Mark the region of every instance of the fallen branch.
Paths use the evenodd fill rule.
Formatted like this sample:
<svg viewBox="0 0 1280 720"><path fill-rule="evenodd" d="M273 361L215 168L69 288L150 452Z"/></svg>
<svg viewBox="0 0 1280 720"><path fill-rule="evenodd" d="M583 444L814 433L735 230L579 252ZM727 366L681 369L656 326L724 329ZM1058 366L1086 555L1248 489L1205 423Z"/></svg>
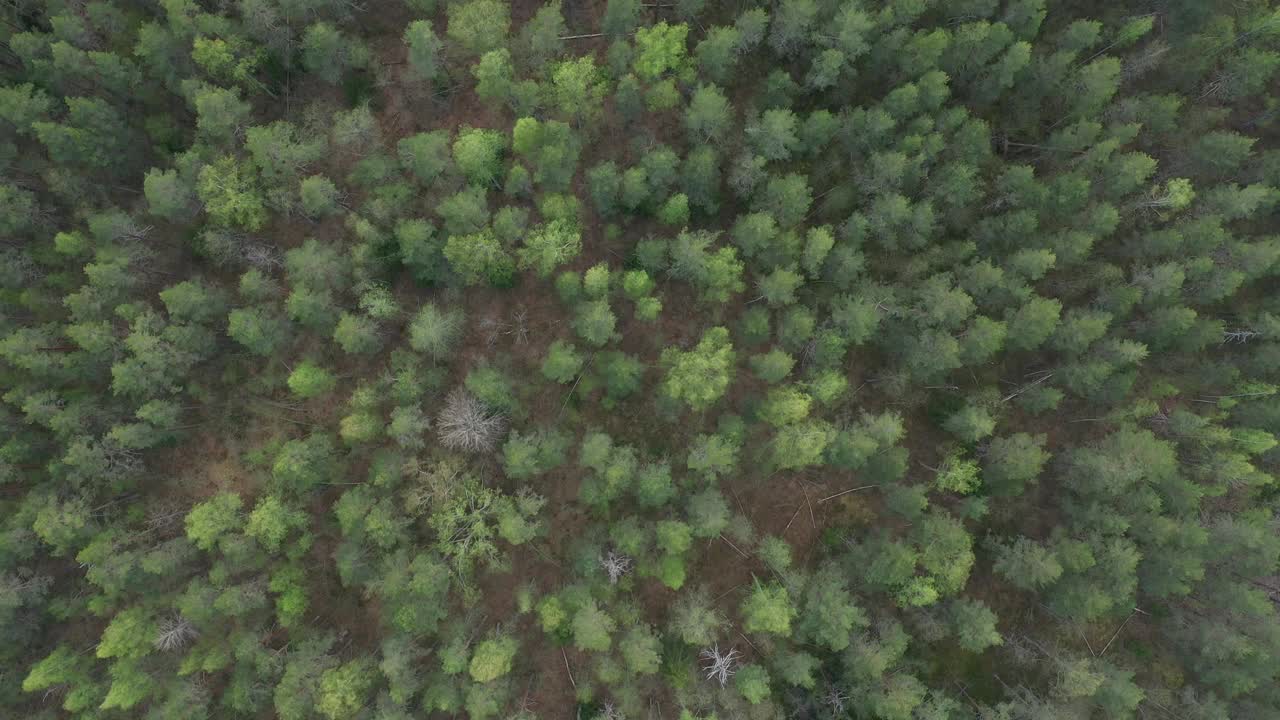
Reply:
<svg viewBox="0 0 1280 720"><path fill-rule="evenodd" d="M743 584L739 584L731 588L715 598L713 601L714 602L718 601L729 594L743 586Z"/></svg>
<svg viewBox="0 0 1280 720"><path fill-rule="evenodd" d="M570 666L567 659L567 655L562 647L561 649L562 655L568 676L575 691L577 688Z"/></svg>
<svg viewBox="0 0 1280 720"><path fill-rule="evenodd" d="M953 680L953 682L969 702L980 715L981 709L967 691L966 687L962 685L957 681Z"/></svg>
<svg viewBox="0 0 1280 720"><path fill-rule="evenodd" d="M1132 618L1141 611L1135 607L1134 610L1116 630L1098 655L1098 657L1102 657L1123 629Z"/></svg>
<svg viewBox="0 0 1280 720"><path fill-rule="evenodd" d="M795 519L798 515L802 507L803 506L797 506L796 510L784 529L782 534L785 534L793 523Z"/></svg>
<svg viewBox="0 0 1280 720"><path fill-rule="evenodd" d="M718 536L723 540L732 548L736 551L744 558L749 558L749 556L741 550L738 547L722 534Z"/></svg>
<svg viewBox="0 0 1280 720"><path fill-rule="evenodd" d="M801 486L802 492L805 498L811 520L812 525L814 530L818 529L817 528L812 505L807 495L807 492L802 484Z"/></svg>
<svg viewBox="0 0 1280 720"><path fill-rule="evenodd" d="M1005 397L1001 401L1002 403L1006 402L1031 389L1039 385L1053 377L1053 373L1051 372L1035 381L1023 387L1011 394Z"/></svg>
<svg viewBox="0 0 1280 720"><path fill-rule="evenodd" d="M819 505L820 504L829 500L834 499L847 494L858 491L871 488L878 487L878 485L866 485L845 490L818 500Z"/></svg>
<svg viewBox="0 0 1280 720"><path fill-rule="evenodd" d="M578 375L573 385L567 393L557 415L557 419L562 414L574 392L585 374L592 366L597 352L593 352L591 357Z"/></svg>
<svg viewBox="0 0 1280 720"><path fill-rule="evenodd" d="M317 424L298 420L257 410L250 410L260 416L291 423L303 426L316 428L317 427L323 427Z"/></svg>
<svg viewBox="0 0 1280 720"><path fill-rule="evenodd" d="M735 501L737 504L744 517L747 517L748 520L752 520L746 511L740 500L734 488L730 487L731 494L734 496Z"/></svg>

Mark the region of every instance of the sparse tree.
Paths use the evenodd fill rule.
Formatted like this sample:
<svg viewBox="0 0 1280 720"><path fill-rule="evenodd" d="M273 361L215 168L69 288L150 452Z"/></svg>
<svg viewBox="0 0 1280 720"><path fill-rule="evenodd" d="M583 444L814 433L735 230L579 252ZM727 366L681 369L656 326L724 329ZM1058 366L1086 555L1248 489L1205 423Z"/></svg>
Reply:
<svg viewBox="0 0 1280 720"><path fill-rule="evenodd" d="M196 629L187 619L180 615L175 615L160 622L154 642L156 649L162 652L168 652L185 648L189 644L200 634Z"/></svg>
<svg viewBox="0 0 1280 720"><path fill-rule="evenodd" d="M437 433L440 440L446 447L473 453L493 451L506 429L506 418L487 407L468 391L460 388L454 390L446 400L445 406L436 420Z"/></svg>
<svg viewBox="0 0 1280 720"><path fill-rule="evenodd" d="M621 578L630 572L633 562L631 558L611 550L610 552L600 559L600 566L607 574L611 583L616 585Z"/></svg>
<svg viewBox="0 0 1280 720"><path fill-rule="evenodd" d="M703 650L700 655L704 662L703 669L705 673L705 679L717 681L722 688L727 685L729 678L736 674L740 654L734 647L725 652L721 652L718 643L710 648Z"/></svg>

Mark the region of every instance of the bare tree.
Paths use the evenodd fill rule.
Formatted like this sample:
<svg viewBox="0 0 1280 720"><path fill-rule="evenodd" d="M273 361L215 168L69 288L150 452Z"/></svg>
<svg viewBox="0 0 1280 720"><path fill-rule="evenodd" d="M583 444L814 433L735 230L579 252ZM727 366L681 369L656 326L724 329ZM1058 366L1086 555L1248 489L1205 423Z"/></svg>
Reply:
<svg viewBox="0 0 1280 720"><path fill-rule="evenodd" d="M150 509L145 523L148 530L153 532L162 533L172 530L186 514L188 509L172 501L166 500L160 502Z"/></svg>
<svg viewBox="0 0 1280 720"><path fill-rule="evenodd" d="M1132 82L1145 75L1160 64L1162 56L1170 50L1169 46L1162 42L1156 41L1146 45L1143 49L1126 58L1122 70L1122 78L1124 82Z"/></svg>
<svg viewBox="0 0 1280 720"><path fill-rule="evenodd" d="M480 330L484 337L485 341L487 347L493 347L497 342L500 336L505 333L505 324L495 316L491 315L482 319L479 324Z"/></svg>
<svg viewBox="0 0 1280 720"><path fill-rule="evenodd" d="M493 347L502 336L510 336L517 345L528 344L530 336L530 331L527 308L521 306L512 313L511 322L506 322L492 315L480 321L480 330L487 346Z"/></svg>
<svg viewBox="0 0 1280 720"><path fill-rule="evenodd" d="M46 575L35 575L19 570L19 574L6 573L0 576L0 601L10 606L16 606L24 603L35 602L38 598L42 598L53 583L53 578Z"/></svg>
<svg viewBox="0 0 1280 720"><path fill-rule="evenodd" d="M435 461L427 462L414 456L402 466L402 472L412 480L412 485L402 496L406 509L411 514L417 516L428 513L431 508L440 506L448 502L456 487L455 481L465 471L465 464L460 458L446 457Z"/></svg>
<svg viewBox="0 0 1280 720"><path fill-rule="evenodd" d="M203 237L206 248L219 264L247 265L267 272L283 267L283 260L275 247L264 244L245 234L224 229L214 229L206 232Z"/></svg>
<svg viewBox="0 0 1280 720"><path fill-rule="evenodd" d="M240 258L244 263L263 270L271 270L279 267L283 264L275 249L262 244L246 242L239 249Z"/></svg>
<svg viewBox="0 0 1280 720"><path fill-rule="evenodd" d="M529 339L528 316L528 309L522 306L512 314L512 328L509 334L514 334L515 344L527 344Z"/></svg>
<svg viewBox="0 0 1280 720"><path fill-rule="evenodd" d="M490 409L465 389L457 388L450 394L438 419L438 437L447 448L469 452L486 452L494 449L506 428L506 418Z"/></svg>
<svg viewBox="0 0 1280 720"><path fill-rule="evenodd" d="M134 242L141 243L145 242L150 234L155 228L151 225L139 225L131 218L127 218L113 229L113 240L120 242Z"/></svg>
<svg viewBox="0 0 1280 720"><path fill-rule="evenodd" d="M721 653L717 643L713 648L704 650L699 656L708 662L703 668L706 673L706 679L716 679L722 687L726 685L729 678L736 673L736 664L741 654L734 647L725 653Z"/></svg>
<svg viewBox="0 0 1280 720"><path fill-rule="evenodd" d="M599 564L608 574L611 584L616 584L620 578L627 574L632 568L633 560L627 556L619 554L614 551L610 551L606 556L600 559Z"/></svg>
<svg viewBox="0 0 1280 720"><path fill-rule="evenodd" d="M195 627L185 618L180 615L176 615L162 621L153 645L159 650L163 652L180 649L186 646L199 634Z"/></svg>
<svg viewBox="0 0 1280 720"><path fill-rule="evenodd" d="M830 708L833 716L838 717L842 716L845 711L846 705L851 696L841 689L833 685L829 687L822 697L822 702Z"/></svg>
<svg viewBox="0 0 1280 720"><path fill-rule="evenodd" d="M1246 344L1251 340L1261 336L1260 332L1248 329L1242 329L1233 331L1223 331L1223 344L1232 343Z"/></svg>

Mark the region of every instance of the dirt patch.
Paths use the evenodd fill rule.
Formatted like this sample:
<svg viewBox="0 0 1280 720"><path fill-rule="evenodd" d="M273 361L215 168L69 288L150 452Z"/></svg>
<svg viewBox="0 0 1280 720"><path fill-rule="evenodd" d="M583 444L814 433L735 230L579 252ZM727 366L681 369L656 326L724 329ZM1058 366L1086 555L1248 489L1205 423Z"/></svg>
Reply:
<svg viewBox="0 0 1280 720"><path fill-rule="evenodd" d="M148 466L154 476L164 478L177 478L167 486L170 495L178 495L186 504L195 504L222 492L236 492L247 500L253 497L259 489L253 470L242 465L239 450L240 443L218 430L207 430L182 439L181 447L163 449L148 456Z"/></svg>
<svg viewBox="0 0 1280 720"><path fill-rule="evenodd" d="M581 654L570 647L556 647L549 643L543 642L529 650L528 667L534 668L523 686L527 689L520 696L527 706L541 717L571 717L570 711L576 704L576 678L587 678L589 669Z"/></svg>

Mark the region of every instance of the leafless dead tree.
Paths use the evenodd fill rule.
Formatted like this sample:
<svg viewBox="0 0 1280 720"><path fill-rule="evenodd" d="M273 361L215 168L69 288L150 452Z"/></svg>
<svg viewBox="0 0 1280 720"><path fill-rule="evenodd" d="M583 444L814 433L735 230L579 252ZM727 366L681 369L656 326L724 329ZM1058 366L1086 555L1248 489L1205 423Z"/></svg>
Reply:
<svg viewBox="0 0 1280 720"><path fill-rule="evenodd" d="M480 321L480 330L483 335L487 346L494 347L501 336L511 336L515 344L519 345L528 344L530 333L527 308L521 306L512 313L510 322L503 321L494 316L490 316Z"/></svg>
<svg viewBox="0 0 1280 720"><path fill-rule="evenodd" d="M22 602L21 598L28 596L41 597L53 583L53 578L47 575L29 574L25 573L19 574L6 573L0 576L0 602L13 603L15 598Z"/></svg>
<svg viewBox="0 0 1280 720"><path fill-rule="evenodd" d="M1244 344L1258 337L1262 334L1257 331L1246 329L1231 331L1223 331L1223 344L1234 343Z"/></svg>
<svg viewBox="0 0 1280 720"><path fill-rule="evenodd" d="M515 344L527 344L529 338L528 317L528 312L527 308L521 307L513 313L512 329L509 333L515 336Z"/></svg>
<svg viewBox="0 0 1280 720"><path fill-rule="evenodd" d="M611 584L616 584L619 580L631 570L633 563L632 559L626 556L619 554L614 551L610 551L607 555L599 560L600 565L608 574Z"/></svg>
<svg viewBox="0 0 1280 720"><path fill-rule="evenodd" d="M800 365L803 368L808 368L816 361L819 349L819 344L816 337L807 342L801 354Z"/></svg>
<svg viewBox="0 0 1280 720"><path fill-rule="evenodd" d="M1126 59L1122 68L1122 80L1127 83L1134 82L1160 65L1163 56L1171 49L1166 44L1157 41Z"/></svg>
<svg viewBox="0 0 1280 720"><path fill-rule="evenodd" d="M255 267L265 272L283 267L282 257L274 247L264 244L242 233L225 230L210 230L204 234L205 246L219 264L244 265Z"/></svg>
<svg viewBox="0 0 1280 720"><path fill-rule="evenodd" d="M448 501L456 486L455 480L464 472L465 464L456 458L445 458L439 461L427 462L415 457L407 461L402 468L402 474L411 480L411 485L402 495L406 510L412 515L419 516L428 513L431 508L440 506Z"/></svg>
<svg viewBox="0 0 1280 720"><path fill-rule="evenodd" d="M171 501L164 501L151 508L147 516L146 525L149 531L161 533L172 530L187 513L187 509Z"/></svg>
<svg viewBox="0 0 1280 720"><path fill-rule="evenodd" d="M851 699L850 695L843 690L835 686L830 686L822 697L822 702L829 707L834 717L842 717L845 711L847 702Z"/></svg>
<svg viewBox="0 0 1280 720"><path fill-rule="evenodd" d="M703 668L706 673L705 679L716 679L722 687L726 685L729 678L736 673L736 664L741 654L734 648L723 654L717 644L712 648L704 650L699 656L708 662Z"/></svg>
<svg viewBox="0 0 1280 720"><path fill-rule="evenodd" d="M199 634L195 627L185 618L180 615L176 615L166 619L161 624L158 632L154 641L154 647L163 652L180 649L186 646Z"/></svg>
<svg viewBox="0 0 1280 720"><path fill-rule="evenodd" d="M118 213L109 220L111 226L106 231L114 242L142 242L146 240L150 233L154 230L154 226L140 224L132 217Z"/></svg>
<svg viewBox="0 0 1280 720"><path fill-rule="evenodd" d="M262 244L245 242L240 249L240 257L244 263L263 270L268 270L280 267L283 263L275 249Z"/></svg>
<svg viewBox="0 0 1280 720"><path fill-rule="evenodd" d="M506 419L502 414L492 411L465 389L457 388L450 394L437 422L439 440L448 448L470 452L485 452L493 450L506 428Z"/></svg>
<svg viewBox="0 0 1280 720"><path fill-rule="evenodd" d="M493 347L497 342L500 335L504 333L504 324L494 316L489 316L482 319L478 325L484 337L485 341L487 347Z"/></svg>
<svg viewBox="0 0 1280 720"><path fill-rule="evenodd" d="M45 277L46 272L32 260L28 254L14 249L5 248L0 250L0 260L14 277L28 283L33 283Z"/></svg>

